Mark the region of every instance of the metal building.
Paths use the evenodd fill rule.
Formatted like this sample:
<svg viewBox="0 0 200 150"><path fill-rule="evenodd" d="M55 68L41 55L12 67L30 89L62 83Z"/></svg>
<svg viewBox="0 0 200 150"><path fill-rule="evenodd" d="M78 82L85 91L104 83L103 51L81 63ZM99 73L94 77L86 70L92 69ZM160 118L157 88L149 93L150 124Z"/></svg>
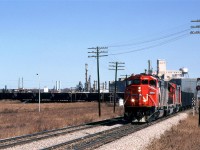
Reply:
<svg viewBox="0 0 200 150"><path fill-rule="evenodd" d="M196 87L197 79L195 78L181 78L177 79L173 79L170 81L176 84L181 86L181 97L182 103L185 107L185 105L189 105L192 106L192 101L196 94Z"/></svg>

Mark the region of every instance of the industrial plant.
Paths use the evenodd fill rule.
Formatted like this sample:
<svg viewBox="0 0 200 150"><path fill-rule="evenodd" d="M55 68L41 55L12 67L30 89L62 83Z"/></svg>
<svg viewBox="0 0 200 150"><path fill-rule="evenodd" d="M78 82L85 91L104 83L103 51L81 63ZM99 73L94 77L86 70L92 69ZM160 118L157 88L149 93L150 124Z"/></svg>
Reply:
<svg viewBox="0 0 200 150"><path fill-rule="evenodd" d="M50 90L47 86L40 88L41 97L42 101L66 101L87 100L91 100L98 99L98 89L97 80L91 81L91 75L89 75L88 65L86 62L85 67L85 80L83 84L81 81L74 87L66 88L61 88L61 81L56 81L54 86ZM157 59L157 70L153 70L152 64L150 60L148 60L148 68L143 72L146 74L151 74L160 78L166 81L172 81L177 84L182 85L182 90L187 91L189 90L190 92L195 93L196 84L198 79L193 78L189 78L188 68L183 67L178 70L168 70L166 61L163 59ZM32 89L28 89L24 87L24 83L23 78L19 78L18 83L18 89L7 89L7 86L0 91L0 99L10 98L11 99L21 99L26 101L27 99L33 101L38 101L38 88ZM109 81L101 82L100 87L101 99L113 101L115 91L117 94L117 98L123 98L123 94L127 84L126 80L129 76L124 77L126 78L119 78L115 81ZM129 75L131 76L135 74ZM187 87L187 89L184 88Z"/></svg>

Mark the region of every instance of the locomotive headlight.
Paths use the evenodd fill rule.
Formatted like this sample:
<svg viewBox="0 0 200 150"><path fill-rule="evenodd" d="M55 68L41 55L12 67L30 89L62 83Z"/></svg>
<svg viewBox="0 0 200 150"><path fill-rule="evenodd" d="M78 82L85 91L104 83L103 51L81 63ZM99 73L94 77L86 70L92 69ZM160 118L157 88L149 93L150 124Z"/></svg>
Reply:
<svg viewBox="0 0 200 150"><path fill-rule="evenodd" d="M133 99L132 97L131 102L133 102L134 104L135 100L134 97Z"/></svg>
<svg viewBox="0 0 200 150"><path fill-rule="evenodd" d="M141 92L141 87L138 87L138 92Z"/></svg>

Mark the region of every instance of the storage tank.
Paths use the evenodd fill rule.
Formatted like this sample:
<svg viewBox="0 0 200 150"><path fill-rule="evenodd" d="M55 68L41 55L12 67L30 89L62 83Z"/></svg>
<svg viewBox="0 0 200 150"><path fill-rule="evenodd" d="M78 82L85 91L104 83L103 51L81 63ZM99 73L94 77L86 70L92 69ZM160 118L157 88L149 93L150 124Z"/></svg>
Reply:
<svg viewBox="0 0 200 150"><path fill-rule="evenodd" d="M188 77L188 68L184 67L183 67L178 70L182 71L182 74L184 78L187 74Z"/></svg>

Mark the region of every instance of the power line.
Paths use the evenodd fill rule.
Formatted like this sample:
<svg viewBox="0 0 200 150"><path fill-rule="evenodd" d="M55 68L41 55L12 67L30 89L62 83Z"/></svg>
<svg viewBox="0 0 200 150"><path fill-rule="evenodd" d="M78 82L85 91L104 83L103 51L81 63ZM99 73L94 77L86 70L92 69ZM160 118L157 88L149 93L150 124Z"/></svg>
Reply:
<svg viewBox="0 0 200 150"><path fill-rule="evenodd" d="M96 55L88 56L90 59L90 57L94 57L97 58L97 71L98 85L98 102L99 114L99 118L101 116L101 112L100 99L100 82L99 67L99 57L109 56L107 55L102 55L103 53L107 53L107 51L99 51L102 49L107 49L107 47L100 47L96 46L98 47L87 48L89 49L93 49L97 51L92 51L87 53L91 53Z"/></svg>
<svg viewBox="0 0 200 150"><path fill-rule="evenodd" d="M157 38L156 37L160 38L164 35L168 35L166 34L170 33L168 34L172 33L172 34L177 32L178 29L180 31L181 29L186 30L184 29L189 29L188 26L190 23L187 23L183 24L173 27L166 29L162 31L151 33L151 34L147 36L145 34L145 37L152 37L152 39L154 39L153 37ZM117 45L123 45L129 43L133 43L133 41L140 39L141 39L141 36L137 36L136 38L134 35L134 39L130 40L126 42L115 42L111 44L112 43L108 44L109 43L105 44L109 46L108 47L114 46ZM144 40L140 41L143 43ZM159 36L156 35L161 35Z"/></svg>
<svg viewBox="0 0 200 150"><path fill-rule="evenodd" d="M183 38L189 36L188 32L187 34L184 34L174 38L168 40L157 44L142 48L129 51L122 52L109 54L109 56L112 55L118 55L130 53L138 51L146 50L152 48L160 46L167 44L171 42L174 42L175 41Z"/></svg>
<svg viewBox="0 0 200 150"><path fill-rule="evenodd" d="M178 35L185 32L187 32L191 29L187 29L174 33L167 35L166 35L156 38L153 39L140 42L131 43L118 45L114 45L108 46L111 48L121 47L125 47L139 45L147 43L149 43L161 40L166 39L172 37L176 35Z"/></svg>
<svg viewBox="0 0 200 150"><path fill-rule="evenodd" d="M200 19L196 19L198 20L191 20L191 22L200 22Z"/></svg>

